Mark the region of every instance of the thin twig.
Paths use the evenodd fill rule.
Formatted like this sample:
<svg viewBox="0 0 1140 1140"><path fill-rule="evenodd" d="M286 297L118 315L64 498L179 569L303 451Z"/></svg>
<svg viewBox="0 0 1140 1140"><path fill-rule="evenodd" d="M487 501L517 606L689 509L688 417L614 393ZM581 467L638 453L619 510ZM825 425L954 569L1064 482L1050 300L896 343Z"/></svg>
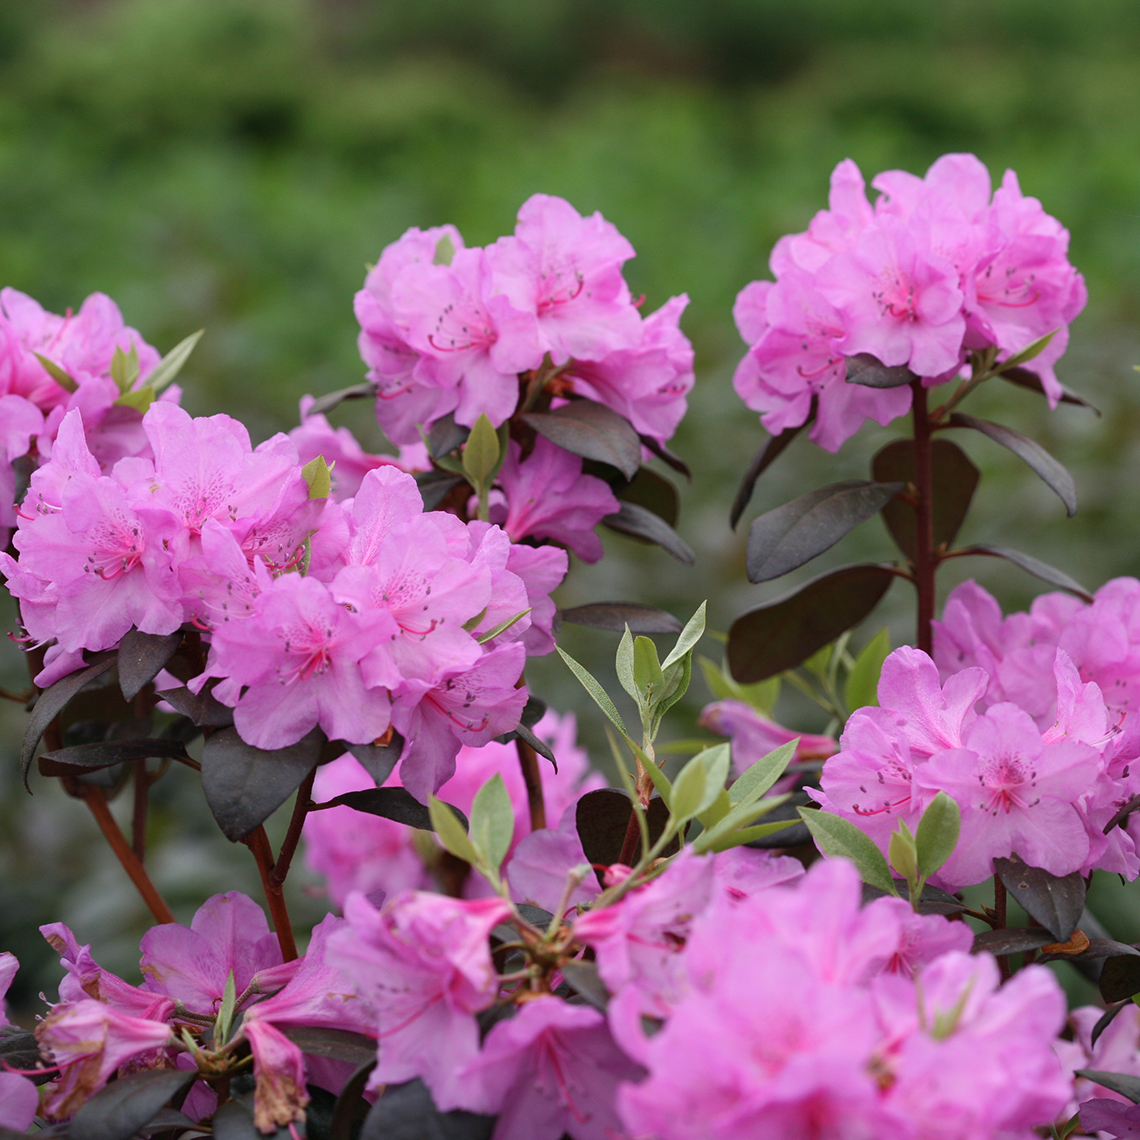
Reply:
<svg viewBox="0 0 1140 1140"><path fill-rule="evenodd" d="M532 746L521 738L516 737L516 747L527 795L532 832L546 828L547 824L542 780L537 755Z"/></svg>
<svg viewBox="0 0 1140 1140"><path fill-rule="evenodd" d="M263 825L259 825L240 840L251 850L257 863L262 881L263 889L273 922L284 961L292 961L298 958L296 944L281 885L273 882L272 874L274 861L271 848Z"/></svg>
<svg viewBox="0 0 1140 1140"><path fill-rule="evenodd" d="M288 830L271 873L271 881L278 889L283 885L289 872L292 860L302 834L304 822L312 801L312 791L317 769L314 767L302 782L298 790Z"/></svg>
<svg viewBox="0 0 1140 1140"><path fill-rule="evenodd" d="M134 795L132 819L132 848L140 863L145 861L148 800L150 781L145 757L133 761L133 791Z"/></svg>

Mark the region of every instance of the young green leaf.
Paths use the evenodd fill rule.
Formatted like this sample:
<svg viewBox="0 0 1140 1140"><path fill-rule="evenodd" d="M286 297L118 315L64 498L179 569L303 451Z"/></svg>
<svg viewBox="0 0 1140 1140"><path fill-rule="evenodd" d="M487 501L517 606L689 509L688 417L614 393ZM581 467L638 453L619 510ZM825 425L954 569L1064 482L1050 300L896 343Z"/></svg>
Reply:
<svg viewBox="0 0 1140 1140"><path fill-rule="evenodd" d="M694 848L698 850L711 849L710 845L717 843L723 838L773 810L786 802L790 798L787 794L751 801L733 806L729 812L694 841Z"/></svg>
<svg viewBox="0 0 1140 1140"><path fill-rule="evenodd" d="M781 688L781 678L776 676L764 681L748 685L743 685L737 682L729 675L724 667L719 667L707 657L699 656L698 660L706 683L713 697L718 700L731 699L738 700L751 705L766 716L771 716Z"/></svg>
<svg viewBox="0 0 1140 1140"><path fill-rule="evenodd" d="M463 467L475 487L479 488L486 483L498 464L501 452L498 435L486 413L481 413L472 428L462 454Z"/></svg>
<svg viewBox="0 0 1140 1140"><path fill-rule="evenodd" d="M628 741L629 735L621 718L611 699L593 675L560 647L556 646L557 652L574 674L598 706Z"/></svg>
<svg viewBox="0 0 1140 1140"><path fill-rule="evenodd" d="M331 496L331 472L322 454L319 455L302 467L302 474L308 484L310 500L327 499Z"/></svg>
<svg viewBox="0 0 1140 1140"><path fill-rule="evenodd" d="M719 852L749 843L793 826L795 820L781 820L737 830L728 830L722 833L718 830L706 843L702 843L711 833L703 833L693 844L694 850L701 852Z"/></svg>
<svg viewBox="0 0 1140 1140"><path fill-rule="evenodd" d="M77 382L61 367L38 352L34 352L33 354L53 379L68 392L75 392L78 388Z"/></svg>
<svg viewBox="0 0 1140 1140"><path fill-rule="evenodd" d="M428 803L430 818L433 830L446 850L457 857L473 865L479 865L479 855L464 829L450 808L432 794Z"/></svg>
<svg viewBox="0 0 1140 1140"><path fill-rule="evenodd" d="M473 801L470 817L470 842L482 858L483 864L496 875L510 846L514 831L514 811L502 777L498 772L482 786Z"/></svg>
<svg viewBox="0 0 1140 1140"><path fill-rule="evenodd" d="M204 329L200 329L183 340L165 355L148 376L147 383L155 392L160 392L175 379L204 333Z"/></svg>
<svg viewBox="0 0 1140 1140"><path fill-rule="evenodd" d="M627 623L617 651L615 663L617 676L623 688L631 698L638 701L638 689L634 674L634 644L633 635Z"/></svg>
<svg viewBox="0 0 1140 1140"><path fill-rule="evenodd" d="M822 680L826 677L834 649L834 642L825 645L810 656L803 663L803 667Z"/></svg>
<svg viewBox="0 0 1140 1140"><path fill-rule="evenodd" d="M451 238L445 233L437 242L432 264L450 266L456 252L454 244Z"/></svg>
<svg viewBox="0 0 1140 1140"><path fill-rule="evenodd" d="M690 760L678 774L673 784L671 810L671 827L676 829L708 807L715 801L718 790L715 786L711 787L711 796L707 769L700 755Z"/></svg>
<svg viewBox="0 0 1140 1140"><path fill-rule="evenodd" d="M885 858L871 839L851 822L835 814L826 811L800 808L799 814L811 833L816 845L827 855L847 858L855 864L865 883L897 896L897 890Z"/></svg>
<svg viewBox="0 0 1140 1140"><path fill-rule="evenodd" d="M142 414L146 412L155 399L155 391L147 384L141 388L128 390L116 398L114 402L115 406L123 406L132 408Z"/></svg>
<svg viewBox="0 0 1140 1140"><path fill-rule="evenodd" d="M477 639L478 644L482 645L489 642L503 633L531 612L531 608L528 608L499 623L486 633L479 636Z"/></svg>
<svg viewBox="0 0 1140 1140"><path fill-rule="evenodd" d="M733 805L751 803L765 794L782 774L794 756L800 738L786 743L750 765L733 783L729 789L728 793Z"/></svg>
<svg viewBox="0 0 1140 1140"><path fill-rule="evenodd" d="M214 1033L215 1047L219 1048L228 1041L236 1005L236 985L234 971L230 969L224 988L222 1001L217 1014Z"/></svg>
<svg viewBox="0 0 1140 1140"><path fill-rule="evenodd" d="M1001 371L1022 365L1035 358L1049 345L1057 330L1055 329L1032 343L1015 355L997 365L997 369Z"/></svg>
<svg viewBox="0 0 1140 1140"><path fill-rule="evenodd" d="M941 790L934 798L921 817L915 834L918 871L923 881L940 868L950 857L956 848L960 831L960 811L956 802Z"/></svg>
<svg viewBox="0 0 1140 1140"><path fill-rule="evenodd" d="M634 640L634 659L633 666L634 682L641 701L648 697L650 704L655 703L652 698L659 697L664 685L664 679L655 644L649 637L639 636Z"/></svg>
<svg viewBox="0 0 1140 1140"><path fill-rule="evenodd" d="M674 647L661 664L662 669L667 668L692 650L704 634L705 628L707 602L702 602L696 611L682 630Z"/></svg>
<svg viewBox="0 0 1140 1140"><path fill-rule="evenodd" d="M110 374L122 394L131 389L139 374L138 355L136 346L132 340L130 351L126 354L117 345L114 351L110 366Z"/></svg>
<svg viewBox="0 0 1140 1140"><path fill-rule="evenodd" d="M890 865L901 874L909 886L912 902L916 901L920 892L918 862L915 839L905 821L900 820L898 828L891 834L888 845L888 857Z"/></svg>
<svg viewBox="0 0 1140 1140"><path fill-rule="evenodd" d="M732 804L726 789L721 789L712 805L697 816L705 830L712 828L728 815L732 808Z"/></svg>
<svg viewBox="0 0 1140 1140"><path fill-rule="evenodd" d="M847 678L844 697L848 710L852 712L861 707L878 706L877 687L883 664L890 651L890 640L888 631L884 626L867 644L859 654Z"/></svg>
<svg viewBox="0 0 1140 1140"><path fill-rule="evenodd" d="M674 662L664 673L664 683L661 697L656 706L654 722L650 734L655 737L661 721L668 710L684 696L690 686L692 660L691 655L686 655L678 662Z"/></svg>

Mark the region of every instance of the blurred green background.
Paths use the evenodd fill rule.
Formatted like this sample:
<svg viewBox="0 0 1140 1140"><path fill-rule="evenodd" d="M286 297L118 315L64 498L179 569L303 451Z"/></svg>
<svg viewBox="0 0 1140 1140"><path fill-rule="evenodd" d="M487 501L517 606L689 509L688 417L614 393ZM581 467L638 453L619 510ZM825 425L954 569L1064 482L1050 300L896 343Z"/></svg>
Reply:
<svg viewBox="0 0 1140 1140"><path fill-rule="evenodd" d="M1140 572L1140 343L1140 8L1131 0L948 0L938 6L883 0L427 0L415 4L357 0L21 0L0 5L0 279L61 312L95 289L113 295L130 323L163 351L201 326L208 331L184 375L185 405L197 415L225 411L245 419L257 439L295 424L297 398L356 383L362 375L351 303L369 262L409 226L455 222L472 245L510 231L517 206L536 190L566 196L583 212L601 210L638 248L626 276L651 309L682 290L693 298L683 324L696 346L698 382L674 448L694 466L679 528L699 554L693 570L616 536L599 566L575 566L561 603L625 598L656 602L684 616L708 596L713 627L788 588L788 581L754 588L743 579L743 539L725 521L735 485L762 437L755 417L734 399L729 378L743 350L730 319L736 291L765 272L770 246L825 204L829 171L848 155L868 174L896 166L921 172L944 151L976 151L998 179L1006 166L1072 231L1072 260L1087 274L1090 298L1058 373L1103 411L1057 410L1015 388L981 392L971 408L1030 432L1074 471L1082 506L1074 521L1018 461L980 438L963 442L986 475L963 539L1018 545L1094 587L1113 575ZM113 964L129 970L143 915L80 808L38 780L33 801L19 790L12 757L25 714L6 704L0 792L0 946L42 963L35 923L63 916ZM255 885L201 812L182 772L158 785L156 875L184 918L212 890ZM814 485L864 474L870 453L895 433L872 426L834 458L799 440L761 482L752 510L767 509ZM1044 588L1007 567L947 566L946 586L973 572L1013 608ZM597 719L549 658L530 670L534 690L580 712L587 741L599 743ZM872 521L795 580L846 561L890 556L881 524ZM564 644L604 672L612 638L568 627ZM898 585L882 612L896 642L908 637L912 601ZM352 404L333 414L376 450L382 445L367 408ZM706 696L699 680L677 729L684 736ZM12 648L3 657L6 684L19 685L22 662ZM1140 910L1116 918L1117 932L1140 939ZM34 969L21 973L21 1001L46 983Z"/></svg>

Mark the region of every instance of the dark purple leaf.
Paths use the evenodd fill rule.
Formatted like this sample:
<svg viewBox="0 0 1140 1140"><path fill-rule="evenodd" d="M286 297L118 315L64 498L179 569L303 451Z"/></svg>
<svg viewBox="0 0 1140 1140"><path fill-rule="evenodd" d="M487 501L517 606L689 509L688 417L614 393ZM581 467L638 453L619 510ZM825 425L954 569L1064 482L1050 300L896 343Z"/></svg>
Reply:
<svg viewBox="0 0 1140 1140"><path fill-rule="evenodd" d="M426 1086L419 1079L402 1085L389 1085L373 1105L362 1127L358 1140L490 1140L495 1124L495 1118L456 1110L444 1113L437 1109Z"/></svg>
<svg viewBox="0 0 1140 1140"><path fill-rule="evenodd" d="M1086 1078L1094 1083L1123 1095L1135 1104L1140 1103L1140 1076L1088 1069L1077 1069L1074 1075Z"/></svg>
<svg viewBox="0 0 1140 1140"><path fill-rule="evenodd" d="M110 767L116 764L138 760L166 758L180 760L189 760L184 744L180 740L160 738L135 738L103 741L76 745L41 754L40 761L51 764L92 770Z"/></svg>
<svg viewBox="0 0 1140 1140"><path fill-rule="evenodd" d="M131 701L146 684L152 680L176 652L182 640L182 631L177 631L168 635L146 634L133 628L123 636L119 645L117 659L120 687L125 700Z"/></svg>
<svg viewBox="0 0 1140 1140"><path fill-rule="evenodd" d="M812 842L811 834L806 824L802 822L798 809L812 802L804 792L799 791L791 794L788 800L765 814L760 822L764 823L790 820L795 822L789 827L748 842L746 846L757 849L774 849L798 846Z"/></svg>
<svg viewBox="0 0 1140 1140"><path fill-rule="evenodd" d="M1081 1130L1089 1135L1105 1133L1117 1140L1135 1140L1140 1137L1140 1110L1135 1103L1129 1106L1114 1099L1104 1098L1094 1098L1080 1104L1078 1114Z"/></svg>
<svg viewBox="0 0 1140 1140"><path fill-rule="evenodd" d="M1103 834L1108 835L1113 828L1121 825L1129 815L1140 809L1140 793L1131 797L1114 815L1105 825L1103 829Z"/></svg>
<svg viewBox="0 0 1140 1140"><path fill-rule="evenodd" d="M1050 932L1039 927L1020 927L987 931L976 935L972 949L975 953L985 951L997 956L1005 956L1039 948L1053 941L1054 937Z"/></svg>
<svg viewBox="0 0 1140 1140"><path fill-rule="evenodd" d="M377 786L381 786L388 777L399 759L405 743L404 738L393 730L390 741L385 745L345 743L344 747L355 757L373 779Z"/></svg>
<svg viewBox="0 0 1140 1140"><path fill-rule="evenodd" d="M596 962L591 962L571 960L563 963L560 970L569 987L598 1010L605 1012L609 1002L610 996L599 975Z"/></svg>
<svg viewBox="0 0 1140 1140"><path fill-rule="evenodd" d="M869 353L862 353L846 358L846 382L878 389L886 389L899 387L914 381L918 378L904 366L887 366Z"/></svg>
<svg viewBox="0 0 1140 1140"><path fill-rule="evenodd" d="M30 766L39 742L47 728L69 701L87 684L110 670L116 664L116 653L112 650L95 656L88 666L64 677L39 694L31 713L24 737L21 752L21 767L22 775L26 788Z"/></svg>
<svg viewBox="0 0 1140 1140"><path fill-rule="evenodd" d="M197 695L185 687L161 691L156 695L168 703L179 712L188 717L195 725L214 728L227 727L233 724L233 709L226 706L213 697L209 688L205 688Z"/></svg>
<svg viewBox="0 0 1140 1140"><path fill-rule="evenodd" d="M925 915L934 914L948 916L961 913L966 909L964 904L948 892L926 884L915 909L916 913ZM887 897L886 892L881 889L864 883L863 888L863 900L864 904L878 897ZM905 880L897 878L893 880L900 896L906 898L907 886Z"/></svg>
<svg viewBox="0 0 1140 1140"><path fill-rule="evenodd" d="M1034 391L1041 395L1045 395L1042 381L1037 374L1023 367L1016 367L1000 373L1002 379L1021 387ZM1060 402L1083 407L1090 409L1100 418L1102 412L1093 405L1079 396L1062 387Z"/></svg>
<svg viewBox="0 0 1140 1140"><path fill-rule="evenodd" d="M692 474L688 465L665 446L652 437L639 434L638 438L642 445L655 456L660 459L669 467L691 480Z"/></svg>
<svg viewBox="0 0 1140 1140"><path fill-rule="evenodd" d="M555 755L549 745L535 734L531 729L521 723L512 735L521 739L527 744L539 755L554 765L557 773L557 761Z"/></svg>
<svg viewBox="0 0 1140 1140"><path fill-rule="evenodd" d="M145 1125L177 1094L197 1078L197 1071L164 1069L140 1071L118 1079L107 1086L82 1105L70 1122L70 1140L128 1140Z"/></svg>
<svg viewBox="0 0 1140 1140"><path fill-rule="evenodd" d="M953 413L948 424L953 427L965 427L978 431L1017 455L1060 497L1070 518L1076 513L1077 505L1075 486L1069 472L1039 444L1030 438L1003 425L981 419L962 413Z"/></svg>
<svg viewBox="0 0 1140 1140"><path fill-rule="evenodd" d="M727 646L727 659L733 679L745 684L761 681L800 664L818 650L861 621L872 611L886 592L895 576L889 567L870 564L856 564L829 571L791 593L741 615L731 625Z"/></svg>
<svg viewBox="0 0 1140 1140"><path fill-rule="evenodd" d="M560 621L621 633L623 632L627 623L634 634L679 634L683 625L672 614L656 608L632 602L600 602L559 611Z"/></svg>
<svg viewBox="0 0 1140 1140"><path fill-rule="evenodd" d="M427 434L427 445L431 458L438 459L449 454L464 443L470 434L470 429L456 423L454 415L450 413L433 422Z"/></svg>
<svg viewBox="0 0 1140 1140"><path fill-rule="evenodd" d="M1055 876L1042 869L1027 865L1020 857L1015 854L1009 858L994 858L994 869L1009 892L1030 916L1055 936L1050 941L1063 943L1069 940L1078 926L1084 907L1086 891L1085 883L1078 871L1062 877Z"/></svg>
<svg viewBox="0 0 1140 1140"><path fill-rule="evenodd" d="M377 1042L366 1036L349 1030L325 1027L300 1025L282 1025L279 1030L305 1054L349 1063L355 1066L361 1066L376 1061Z"/></svg>
<svg viewBox="0 0 1140 1140"><path fill-rule="evenodd" d="M357 811L382 817L420 830L431 831L432 827L428 808L415 799L407 790L401 787L378 787L345 793L315 806L312 810L322 810L340 806L345 806ZM467 816L451 804L451 809L466 831L468 827Z"/></svg>
<svg viewBox="0 0 1140 1140"><path fill-rule="evenodd" d="M319 729L315 729L294 745L270 751L258 749L242 741L235 728L223 728L213 733L204 743L202 757L202 784L207 802L222 832L232 841L236 842L266 820L299 786L318 761L325 739Z"/></svg>
<svg viewBox="0 0 1140 1140"><path fill-rule="evenodd" d="M1140 994L1140 956L1126 955L1116 955L1105 959L1101 972L1099 984L1102 996L1107 1003L1127 1000L1136 994Z"/></svg>
<svg viewBox="0 0 1140 1140"><path fill-rule="evenodd" d="M161 1108L139 1131L140 1135L148 1136L160 1132L174 1131L180 1138L189 1133L204 1133L204 1129L200 1127L185 1114L173 1108Z"/></svg>
<svg viewBox="0 0 1140 1140"><path fill-rule="evenodd" d="M761 475L803 429L812 423L815 413L815 401L813 397L812 412L803 424L786 430L777 435L770 435L758 450L744 476L736 495L730 514L730 526L734 531L752 496L756 483Z"/></svg>
<svg viewBox="0 0 1140 1140"><path fill-rule="evenodd" d="M976 555L998 557L1012 563L1031 575L1056 587L1091 603L1093 599L1093 595L1073 579L1059 570L1033 557L1007 547L993 544L977 544L955 552L955 556Z"/></svg>
<svg viewBox="0 0 1140 1140"><path fill-rule="evenodd" d="M372 1060L361 1065L354 1071L337 1096L328 1133L328 1140L352 1140L355 1130L362 1122L371 1106L362 1096L369 1078L377 1062L375 1055Z"/></svg>
<svg viewBox="0 0 1140 1140"><path fill-rule="evenodd" d="M602 788L587 793L579 799L576 808L576 827L588 862L607 867L619 860L631 818L631 805L627 793L613 788ZM663 801L658 796L650 800L647 815L647 820L651 841L655 842L661 835L668 821L669 813ZM675 840L663 853L667 856L680 848ZM600 884L602 872L597 872Z"/></svg>
<svg viewBox="0 0 1140 1140"><path fill-rule="evenodd" d="M631 482L614 490L619 500L638 504L655 514L671 526L676 526L679 513L679 498L677 488L672 482L648 467L641 467Z"/></svg>
<svg viewBox="0 0 1140 1140"><path fill-rule="evenodd" d="M212 1129L214 1140L288 1140L290 1134L287 1128L279 1128L267 1138L254 1126L252 1114L252 1096L233 1100L217 1108L212 1120Z"/></svg>
<svg viewBox="0 0 1140 1140"><path fill-rule="evenodd" d="M415 478L423 501L425 513L435 510L453 489L466 481L462 476L444 471L432 470L415 474Z"/></svg>
<svg viewBox="0 0 1140 1140"><path fill-rule="evenodd" d="M509 743L514 740L521 738L539 754L553 764L557 773L557 761L549 745L534 734L532 728L545 714L548 708L545 701L530 695L524 708L518 728L495 738L498 743Z"/></svg>
<svg viewBox="0 0 1140 1140"><path fill-rule="evenodd" d="M7 1068L23 1070L35 1084L41 1085L55 1078L57 1072L52 1068L47 1068L42 1074L31 1076L30 1071L39 1068L45 1064L41 1056L38 1042L33 1033L21 1029L15 1026L0 1027L0 1069Z"/></svg>
<svg viewBox="0 0 1140 1140"><path fill-rule="evenodd" d="M317 397L310 406L307 415L325 414L344 401L373 397L376 393L376 387L371 382L364 382Z"/></svg>
<svg viewBox="0 0 1140 1140"><path fill-rule="evenodd" d="M659 545L678 560L690 566L695 562L695 554L672 527L656 514L635 503L623 502L618 512L604 517L601 522L610 529L625 535Z"/></svg>
<svg viewBox="0 0 1140 1140"><path fill-rule="evenodd" d="M747 575L753 583L769 581L803 565L834 545L850 531L876 513L903 488L904 484L899 482L881 484L859 480L846 480L817 489L756 518L751 525L747 549Z"/></svg>
<svg viewBox="0 0 1140 1140"><path fill-rule="evenodd" d="M641 440L626 419L604 405L587 400L574 400L569 403L545 413L524 413L520 418L536 431L560 447L581 457L607 463L621 471L627 480L633 480L641 463Z"/></svg>
<svg viewBox="0 0 1140 1140"><path fill-rule="evenodd" d="M979 480L978 469L957 445L946 439L937 438L932 441L931 456L933 501L932 526L934 548L951 545L964 520ZM880 450L872 460L872 476L877 481L913 484L915 478L912 441L898 439ZM882 516L889 532L908 559L914 561L916 554L915 534L916 530L914 507L900 497L895 497L883 507Z"/></svg>

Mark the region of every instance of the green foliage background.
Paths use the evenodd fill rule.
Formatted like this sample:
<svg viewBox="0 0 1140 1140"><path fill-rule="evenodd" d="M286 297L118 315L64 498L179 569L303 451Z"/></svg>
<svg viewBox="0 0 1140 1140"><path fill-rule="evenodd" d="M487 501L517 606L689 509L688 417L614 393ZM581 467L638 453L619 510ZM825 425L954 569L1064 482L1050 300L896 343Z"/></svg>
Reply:
<svg viewBox="0 0 1140 1140"><path fill-rule="evenodd" d="M684 325L697 349L698 384L675 448L695 467L679 527L700 555L694 571L616 537L603 564L575 568L562 603L637 597L686 615L707 595L713 628L789 586L748 587L743 574L743 537L725 522L736 480L762 438L755 417L734 399L729 379L742 350L730 317L736 291L765 272L771 244L825 204L828 173L839 159L853 156L867 175L896 165L920 172L943 151L976 151L998 179L1006 166L1072 230L1072 259L1089 277L1090 309L1077 323L1061 377L1104 411L1049 410L1020 389L983 392L972 409L1030 432L1074 470L1083 506L1074 521L1018 461L982 440L965 442L985 476L964 540L1007 542L1053 562L1088 585L1140 569L1140 393L1136 325L1140 301L1140 11L1130 0L951 0L935 6L892 0L445 0L85 0L25 0L0 5L0 284L14 285L59 312L98 288L116 297L128 321L163 350L202 325L208 331L184 375L185 405L196 414L230 411L261 438L295 423L297 400L360 380L351 301L369 262L408 226L454 221L472 244L509 232L519 203L536 190L567 196L582 212L600 209L638 248L627 276L652 308L680 290L693 298ZM108 937L127 962L137 908L90 842L90 823L41 784L29 806L5 763L0 804L0 945L34 958L29 925L62 915ZM210 826L183 811L191 790L172 780L158 803L159 877L187 913L231 855L199 842ZM769 508L809 487L865 472L871 450L894 434L872 427L833 458L798 440L761 483L753 509ZM946 571L946 584L974 572L1011 607L1028 603L1038 584L991 562ZM796 580L843 561L890 556L881 524L872 521ZM584 710L561 669L546 660L531 670L536 691ZM567 630L566 648L596 665L614 649L604 635ZM908 636L911 599L897 586L885 614L897 642ZM376 449L381 438L359 404L338 415ZM7 758L24 716L14 705L3 710ZM21 663L10 650L4 674L17 685ZM77 859L89 873L75 885Z"/></svg>

